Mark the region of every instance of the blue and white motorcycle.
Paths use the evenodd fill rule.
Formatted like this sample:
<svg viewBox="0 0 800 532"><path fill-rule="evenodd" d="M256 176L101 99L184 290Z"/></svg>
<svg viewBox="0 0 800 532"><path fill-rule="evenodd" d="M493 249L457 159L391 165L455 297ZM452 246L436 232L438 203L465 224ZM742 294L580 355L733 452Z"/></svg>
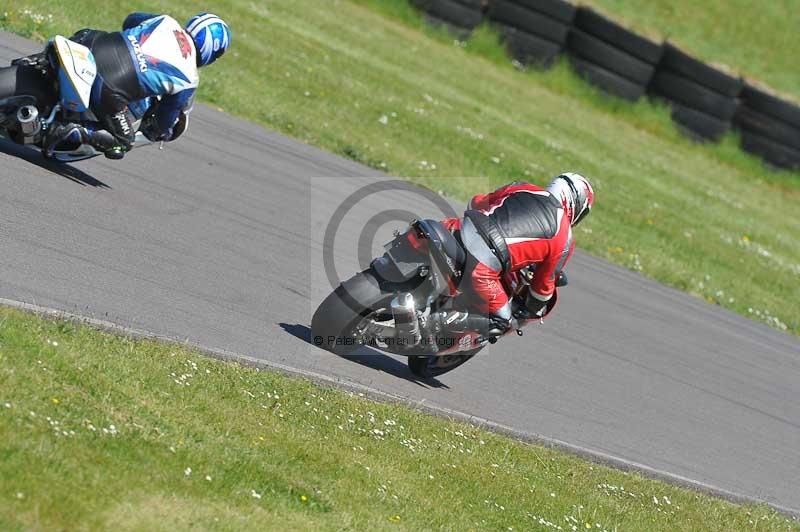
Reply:
<svg viewBox="0 0 800 532"><path fill-rule="evenodd" d="M19 144L41 148L46 157L62 162L72 162L90 158L103 154L92 146L78 141L66 141L51 149L42 145L49 129L59 123L78 123L88 128L99 131L104 129L89 108L90 95L97 73L96 63L91 50L62 36L56 36L48 44L43 52L12 61L11 66L0 68L0 138L5 138ZM139 130L143 120L139 120L133 125L137 129L135 147L152 144ZM140 102L139 106L143 112L149 102Z"/></svg>

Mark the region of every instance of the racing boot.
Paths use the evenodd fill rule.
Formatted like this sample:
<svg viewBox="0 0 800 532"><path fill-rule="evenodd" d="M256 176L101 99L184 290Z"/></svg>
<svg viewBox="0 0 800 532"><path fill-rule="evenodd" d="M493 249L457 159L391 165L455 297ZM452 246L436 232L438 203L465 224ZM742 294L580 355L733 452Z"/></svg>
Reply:
<svg viewBox="0 0 800 532"><path fill-rule="evenodd" d="M75 123L67 123L63 124L57 124L51 127L46 133L42 143L42 150L45 157L51 157L54 151L59 145L68 144L74 145L75 149L79 145L84 142L85 131L83 127Z"/></svg>
<svg viewBox="0 0 800 532"><path fill-rule="evenodd" d="M103 153L109 159L120 159L124 157L124 150L117 142L113 135L107 131L103 130L95 130L73 123L67 123L65 124L59 124L51 128L46 135L43 144L43 149L45 156L50 157L55 149L61 144L64 149L66 144L74 145L74 148L81 144L86 143Z"/></svg>

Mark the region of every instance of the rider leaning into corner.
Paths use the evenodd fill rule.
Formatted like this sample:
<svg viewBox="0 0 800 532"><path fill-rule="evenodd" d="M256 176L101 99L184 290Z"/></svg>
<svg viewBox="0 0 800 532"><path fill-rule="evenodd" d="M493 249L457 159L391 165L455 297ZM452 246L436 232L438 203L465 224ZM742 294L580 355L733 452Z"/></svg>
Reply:
<svg viewBox="0 0 800 532"><path fill-rule="evenodd" d="M473 330L490 339L503 335L512 325L512 316L520 321L542 317L547 311L555 292L556 282L575 249L572 228L588 215L594 203L594 192L588 180L578 173L566 173L556 176L546 189L524 182L514 182L487 194L473 197L463 218L444 219L443 224L460 239L467 254L467 263L461 288L468 297L468 312L448 311L433 314L425 328L436 330ZM512 312L511 290L512 274L525 268L532 271L523 306Z"/></svg>
<svg viewBox="0 0 800 532"><path fill-rule="evenodd" d="M173 141L186 130L195 91L199 82L198 68L210 64L223 55L230 45L231 33L226 23L214 14L202 13L191 18L184 28L171 16L140 13L134 13L125 18L122 32L107 32L89 29L80 30L69 39L92 49L97 65L97 76L92 88L90 108L111 135L72 123L58 125L49 132L43 144L45 152L51 151L60 143L66 141L88 143L112 159L121 159L132 146L135 139L134 122L146 115L147 119L140 130L150 141Z"/></svg>

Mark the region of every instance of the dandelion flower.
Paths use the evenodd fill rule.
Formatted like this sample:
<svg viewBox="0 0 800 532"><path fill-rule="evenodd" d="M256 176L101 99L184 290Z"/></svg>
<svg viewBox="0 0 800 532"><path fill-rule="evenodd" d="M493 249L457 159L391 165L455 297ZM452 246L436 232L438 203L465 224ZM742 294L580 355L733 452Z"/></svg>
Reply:
<svg viewBox="0 0 800 532"><path fill-rule="evenodd" d="M54 405L56 405L60 404L60 400L56 397L53 397L51 400Z"/></svg>
<svg viewBox="0 0 800 532"><path fill-rule="evenodd" d="M251 490L251 497L257 499L261 499L262 497L263 496L259 493L252 489Z"/></svg>
<svg viewBox="0 0 800 532"><path fill-rule="evenodd" d="M184 473L185 477L189 477L191 475L192 471L193 470L189 467L187 467L184 471Z"/></svg>

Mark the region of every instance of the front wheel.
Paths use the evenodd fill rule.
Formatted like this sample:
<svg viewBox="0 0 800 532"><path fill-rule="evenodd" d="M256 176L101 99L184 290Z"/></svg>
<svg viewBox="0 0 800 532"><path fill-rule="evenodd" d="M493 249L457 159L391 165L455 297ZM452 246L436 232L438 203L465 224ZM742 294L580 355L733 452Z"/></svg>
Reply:
<svg viewBox="0 0 800 532"><path fill-rule="evenodd" d="M475 349L456 354L439 356L417 355L409 356L408 362L409 368L414 375L421 378L431 378L439 376L456 368L465 363L478 353L484 347L480 347Z"/></svg>

